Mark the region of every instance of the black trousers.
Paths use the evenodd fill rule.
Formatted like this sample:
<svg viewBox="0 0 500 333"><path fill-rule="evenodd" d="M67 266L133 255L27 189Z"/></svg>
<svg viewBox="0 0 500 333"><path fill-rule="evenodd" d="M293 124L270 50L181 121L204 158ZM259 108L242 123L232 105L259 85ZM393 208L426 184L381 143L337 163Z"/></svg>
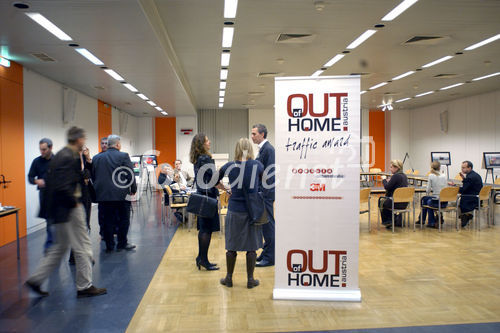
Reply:
<svg viewBox="0 0 500 333"><path fill-rule="evenodd" d="M103 216L104 238L107 250L113 250L115 245L114 236L116 230L118 241L117 248L123 248L128 244L127 236L130 224L130 215L131 205L130 201L107 201L99 203Z"/></svg>
<svg viewBox="0 0 500 333"><path fill-rule="evenodd" d="M388 198L386 199L382 198L379 202L379 207L381 215L382 221L382 223L388 223L392 222L392 198ZM408 204L409 203L395 203L394 206L395 209L406 209ZM402 217L395 217L395 224L401 224Z"/></svg>

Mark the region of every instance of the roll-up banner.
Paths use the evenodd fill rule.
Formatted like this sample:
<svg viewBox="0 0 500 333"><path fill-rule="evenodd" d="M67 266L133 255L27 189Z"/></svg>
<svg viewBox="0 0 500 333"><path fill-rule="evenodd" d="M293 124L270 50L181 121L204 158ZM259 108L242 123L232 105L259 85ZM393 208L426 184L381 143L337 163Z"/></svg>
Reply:
<svg viewBox="0 0 500 333"><path fill-rule="evenodd" d="M276 191L275 211L276 229L276 247L274 299L341 301L361 301L361 294L358 283L360 167L360 78L356 76L332 76L328 77L297 77L275 78L275 111Z"/></svg>

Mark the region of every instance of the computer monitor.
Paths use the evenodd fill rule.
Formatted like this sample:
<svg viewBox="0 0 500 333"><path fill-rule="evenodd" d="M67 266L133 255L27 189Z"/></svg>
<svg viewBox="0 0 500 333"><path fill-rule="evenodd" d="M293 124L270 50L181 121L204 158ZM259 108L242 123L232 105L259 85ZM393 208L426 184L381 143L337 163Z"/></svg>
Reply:
<svg viewBox="0 0 500 333"><path fill-rule="evenodd" d="M483 152L484 165L485 169L491 169L500 168L500 152Z"/></svg>
<svg viewBox="0 0 500 333"><path fill-rule="evenodd" d="M157 166L157 159L156 155L142 155L142 162L144 165L148 165Z"/></svg>
<svg viewBox="0 0 500 333"><path fill-rule="evenodd" d="M451 165L451 159L450 152L431 152L431 162L437 161L440 162L441 165L445 165L447 166Z"/></svg>
<svg viewBox="0 0 500 333"><path fill-rule="evenodd" d="M133 170L135 175L139 175L140 173L140 168L141 156L139 155L135 155L137 156L131 156L131 161L133 165Z"/></svg>

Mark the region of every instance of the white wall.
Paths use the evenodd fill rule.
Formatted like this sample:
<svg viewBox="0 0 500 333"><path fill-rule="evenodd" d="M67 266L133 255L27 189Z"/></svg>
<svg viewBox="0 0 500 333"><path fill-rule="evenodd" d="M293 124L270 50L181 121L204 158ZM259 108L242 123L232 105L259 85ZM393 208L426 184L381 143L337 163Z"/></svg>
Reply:
<svg viewBox="0 0 500 333"><path fill-rule="evenodd" d="M126 152L131 156L136 154L137 142L138 142L137 133L137 128L138 118L130 115L113 107L112 110L112 133L121 136L121 144L122 146L121 151ZM126 128L120 129L120 119L119 121L121 115L128 117L128 122Z"/></svg>
<svg viewBox="0 0 500 333"><path fill-rule="evenodd" d="M481 169L483 152L500 152L500 90L493 92L464 98L420 108L410 110L410 155L415 168L425 174L429 168L431 151L451 151L450 177L452 178L460 171L460 165L463 160L469 160L473 162L474 168L484 179L486 171ZM443 133L440 128L439 114L448 109L448 133Z"/></svg>
<svg viewBox="0 0 500 333"><path fill-rule="evenodd" d="M390 115L391 123L389 132L390 136L390 140L385 140L390 142L390 147L387 158L390 160L397 159L403 161L406 153L410 153L410 111L406 110L394 110L389 113ZM410 154L410 159L405 161L404 166L404 170L410 169L412 165L415 169L414 157ZM420 171L424 171L421 168Z"/></svg>
<svg viewBox="0 0 500 333"><path fill-rule="evenodd" d="M176 117L176 150L177 154L176 158L181 160L183 164L182 170L187 171L191 176L194 176L194 169L189 157L191 142L194 136L198 133L197 124L197 117ZM189 135L185 135L179 131L182 129L193 129L193 132Z"/></svg>
<svg viewBox="0 0 500 333"><path fill-rule="evenodd" d="M249 121L248 122L249 128L248 132L248 136L251 140L251 134L252 126L259 123L263 124L268 128L268 133L267 140L275 147L275 118L274 109L249 109L248 112ZM256 144L254 148L257 148Z"/></svg>
<svg viewBox="0 0 500 333"><path fill-rule="evenodd" d="M136 121L137 125L136 130L137 144L135 150L135 154L140 155L147 153L148 154L152 152L153 146L153 139L154 135L153 130L153 118L149 117L145 117L141 118L137 118Z"/></svg>

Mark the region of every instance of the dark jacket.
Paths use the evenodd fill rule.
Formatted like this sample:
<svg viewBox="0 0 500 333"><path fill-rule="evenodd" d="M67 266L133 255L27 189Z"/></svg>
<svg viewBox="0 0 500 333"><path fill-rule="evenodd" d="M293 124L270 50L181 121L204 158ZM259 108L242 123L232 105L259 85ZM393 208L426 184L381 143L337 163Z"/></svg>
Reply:
<svg viewBox="0 0 500 333"><path fill-rule="evenodd" d="M459 193L462 195L460 201L460 208L462 213L472 211L477 207L478 201L477 197L473 196L478 195L483 185L481 176L473 170L463 179L462 186L459 190Z"/></svg>
<svg viewBox="0 0 500 333"><path fill-rule="evenodd" d="M34 159L31 165L28 175L28 179L30 184L35 185L35 179L43 179L45 180L49 164L54 155L52 154L49 159L46 159L41 156L38 157ZM37 189L41 189L38 187L37 185Z"/></svg>
<svg viewBox="0 0 500 333"><path fill-rule="evenodd" d="M71 209L75 208L81 198L76 196L77 186L81 197L81 189L83 185L83 175L81 171L80 155L67 146L58 152L52 159L49 165L46 178L46 198L45 202L48 219L54 223L61 223L68 222L69 216Z"/></svg>
<svg viewBox="0 0 500 333"><path fill-rule="evenodd" d="M395 190L396 189L402 187L407 187L408 185L408 181L407 177L404 173L400 172L397 172L391 176L390 180L388 181L385 179L383 180L383 184L386 191L386 197L392 197Z"/></svg>
<svg viewBox="0 0 500 333"><path fill-rule="evenodd" d="M198 193L206 195L214 198L218 198L218 190L214 187L217 183L211 187L208 186L210 183L215 173L217 177L215 167L215 163L213 159L208 155L200 155L194 165L195 180L194 182ZM209 165L203 169L207 168L203 173L199 172L202 167L207 164ZM203 179L197 179L203 175Z"/></svg>
<svg viewBox="0 0 500 333"><path fill-rule="evenodd" d="M136 193L137 187L132 163L128 154L120 151L115 148L108 148L107 151L96 155L92 161L92 176L93 184L96 194L96 198L97 202L112 201L122 201L126 200L127 195Z"/></svg>
<svg viewBox="0 0 500 333"><path fill-rule="evenodd" d="M264 172L262 180L262 184L267 184L266 186L262 186L262 191L264 195L265 199L273 201L275 200L275 150L273 146L267 141L260 149L256 160L262 163L264 167Z"/></svg>

